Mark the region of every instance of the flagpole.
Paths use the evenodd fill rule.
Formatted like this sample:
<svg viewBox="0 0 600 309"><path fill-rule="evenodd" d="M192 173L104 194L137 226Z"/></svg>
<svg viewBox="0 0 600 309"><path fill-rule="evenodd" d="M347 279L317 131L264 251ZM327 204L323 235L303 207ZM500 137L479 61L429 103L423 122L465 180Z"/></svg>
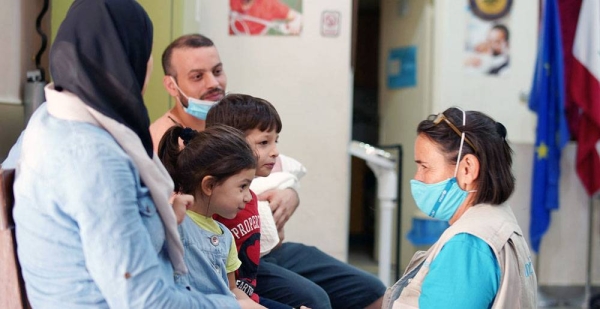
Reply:
<svg viewBox="0 0 600 309"><path fill-rule="evenodd" d="M586 273L586 279L584 297L581 307L585 309L589 308L589 305L591 297L591 283L592 261L593 243L592 239L593 233L593 217L594 211L593 204L593 196L590 196L588 206L588 232L587 250Z"/></svg>

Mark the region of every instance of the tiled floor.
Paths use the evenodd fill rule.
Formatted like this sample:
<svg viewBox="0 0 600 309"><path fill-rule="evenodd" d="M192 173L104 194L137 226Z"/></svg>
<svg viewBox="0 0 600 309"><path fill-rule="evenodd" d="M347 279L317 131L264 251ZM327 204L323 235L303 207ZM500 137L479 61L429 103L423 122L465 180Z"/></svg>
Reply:
<svg viewBox="0 0 600 309"><path fill-rule="evenodd" d="M562 287L558 288L554 287L542 287L538 293L538 302L539 308L565 309L588 308L587 306L582 306L584 297L584 287ZM377 263L373 258L370 250L360 246L351 246L347 261L351 264L375 275L377 275L378 268ZM598 295L600 293L600 289L596 288L593 292L593 295Z"/></svg>

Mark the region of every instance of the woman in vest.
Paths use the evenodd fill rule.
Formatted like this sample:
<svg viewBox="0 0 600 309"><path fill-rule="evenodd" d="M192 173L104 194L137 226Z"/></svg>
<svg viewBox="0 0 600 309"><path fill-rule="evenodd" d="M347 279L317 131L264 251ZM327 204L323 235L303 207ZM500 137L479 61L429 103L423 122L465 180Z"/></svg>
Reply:
<svg viewBox="0 0 600 309"><path fill-rule="evenodd" d="M536 308L536 294L537 280L533 268L528 247L511 208L505 203L514 191L514 177L511 170L512 160L512 151L506 139L506 128L486 115L475 111L465 112L457 108L450 108L437 115L432 115L418 125L414 154L417 171L411 183L411 191L418 208L431 217L449 222L450 226L427 252L417 252L400 280L386 292L383 308L462 308Z"/></svg>

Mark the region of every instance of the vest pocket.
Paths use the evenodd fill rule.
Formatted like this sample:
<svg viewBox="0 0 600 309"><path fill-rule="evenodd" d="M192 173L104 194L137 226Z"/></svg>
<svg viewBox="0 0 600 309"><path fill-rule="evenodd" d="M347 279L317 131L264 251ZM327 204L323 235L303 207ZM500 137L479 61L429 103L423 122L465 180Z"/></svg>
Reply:
<svg viewBox="0 0 600 309"><path fill-rule="evenodd" d="M416 268L411 271L412 278L408 277L406 285L400 294L399 298L394 303L394 309L399 308L419 308L419 298L421 294L421 290L423 281L429 270L429 268L428 261L424 261Z"/></svg>
<svg viewBox="0 0 600 309"><path fill-rule="evenodd" d="M404 288L399 298L394 302L393 309L419 309L419 299L421 292L420 284L417 286L410 284Z"/></svg>

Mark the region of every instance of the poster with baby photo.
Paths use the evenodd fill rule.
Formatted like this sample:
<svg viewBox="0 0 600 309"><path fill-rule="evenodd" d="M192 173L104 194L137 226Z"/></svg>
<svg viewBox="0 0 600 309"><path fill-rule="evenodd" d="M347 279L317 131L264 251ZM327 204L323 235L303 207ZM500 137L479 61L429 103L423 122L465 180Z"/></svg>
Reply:
<svg viewBox="0 0 600 309"><path fill-rule="evenodd" d="M467 73L471 75L504 76L508 75L510 71L510 9L512 2L507 0L486 1L470 0L467 9L467 32L466 36L464 66Z"/></svg>
<svg viewBox="0 0 600 309"><path fill-rule="evenodd" d="M267 35L290 36L297 36L301 34L303 26L302 7L302 0L230 0L229 27L229 35L249 35L254 36Z"/></svg>

